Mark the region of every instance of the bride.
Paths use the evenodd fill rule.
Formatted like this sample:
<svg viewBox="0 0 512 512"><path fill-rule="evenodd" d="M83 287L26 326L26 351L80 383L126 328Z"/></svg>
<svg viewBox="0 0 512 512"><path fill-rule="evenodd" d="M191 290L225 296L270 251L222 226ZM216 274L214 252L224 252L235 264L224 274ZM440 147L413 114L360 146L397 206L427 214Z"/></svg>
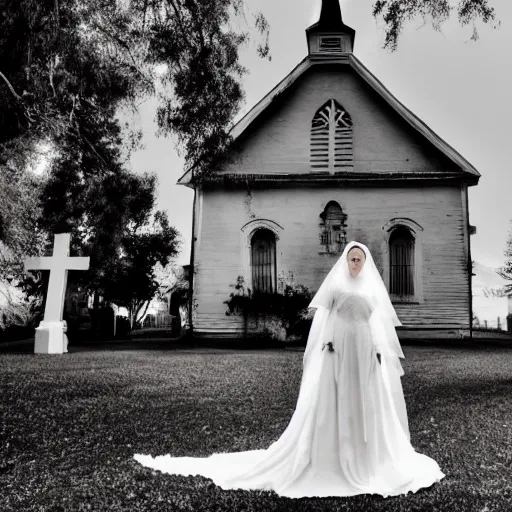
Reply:
<svg viewBox="0 0 512 512"><path fill-rule="evenodd" d="M273 490L279 495L293 498L308 497L347 496L369 493L392 496L430 486L444 477L437 463L430 458L415 451L410 442L406 409L400 376L404 374L399 359L404 357L394 327L400 324L379 273L367 246L357 242L350 242L319 288L310 305L316 309L304 356L302 381L295 411L284 433L268 449L216 454L206 458L135 455L135 459L144 465L170 474L187 475L203 475L224 489L258 489Z"/></svg>

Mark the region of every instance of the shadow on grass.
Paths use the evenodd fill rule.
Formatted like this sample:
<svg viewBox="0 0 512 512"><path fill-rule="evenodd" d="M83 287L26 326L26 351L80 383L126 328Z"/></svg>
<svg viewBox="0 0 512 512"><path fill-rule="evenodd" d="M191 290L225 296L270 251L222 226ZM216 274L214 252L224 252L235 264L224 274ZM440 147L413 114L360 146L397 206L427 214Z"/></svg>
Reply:
<svg viewBox="0 0 512 512"><path fill-rule="evenodd" d="M512 378L497 376L493 378L485 378L476 379L473 375L464 380L460 379L448 384L428 385L430 386L421 389L421 408L426 404L439 403L442 396L442 403L446 406L455 406L462 408L477 405L481 407L490 407L494 402L498 403L504 400L508 400L512 395ZM410 403L407 408L412 408Z"/></svg>
<svg viewBox="0 0 512 512"><path fill-rule="evenodd" d="M187 337L175 338L157 338L153 337L145 338L136 337L127 339L97 340L69 340L68 353L99 351L147 351L192 350L211 349L243 351L247 350L270 349L286 349L302 351L306 345L286 345L281 342L263 338L231 339L192 339ZM34 353L34 339L12 342L0 343L0 353L27 354Z"/></svg>
<svg viewBox="0 0 512 512"><path fill-rule="evenodd" d="M85 341L75 342L71 341L68 346L68 351L70 354L79 352L102 351L114 351L155 350L162 351L192 348L195 348L186 342L167 340L142 339L144 340L128 340L96 341ZM4 353L23 354L34 354L34 340L25 340L21 342L8 343L0 344L0 354Z"/></svg>
<svg viewBox="0 0 512 512"><path fill-rule="evenodd" d="M302 365L301 354L286 351L258 351L184 350L183 346L162 348L160 341L144 340L133 347L117 342L112 349L104 345L70 346L71 354L63 357L5 357L0 363L0 404L2 412L0 459L0 509L21 512L59 511L171 511L226 512L235 510L311 512L329 510L390 512L451 511L511 511L510 478L511 445L508 424L512 424L512 391L511 352L506 349L428 346L407 349L404 385L415 447L438 461L448 478L413 495L387 499L368 495L345 499L286 499L269 492L223 491L206 478L165 475L142 467L133 460L134 453L206 456L218 451L266 448L282 434L293 412L299 389Z"/></svg>

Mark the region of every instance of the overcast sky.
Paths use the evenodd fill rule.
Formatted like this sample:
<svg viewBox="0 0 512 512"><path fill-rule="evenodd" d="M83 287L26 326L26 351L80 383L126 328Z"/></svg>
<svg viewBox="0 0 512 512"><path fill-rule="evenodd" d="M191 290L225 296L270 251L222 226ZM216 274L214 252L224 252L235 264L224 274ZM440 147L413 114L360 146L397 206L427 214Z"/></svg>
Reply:
<svg viewBox="0 0 512 512"><path fill-rule="evenodd" d="M475 166L482 175L479 185L469 188L470 224L477 226L477 234L471 237L473 259L484 265L495 267L503 265L503 254L512 216L512 167L509 154L512 143L512 29L512 2L508 0L489 0L496 8L502 27L494 30L482 24L477 25L480 37L476 42L470 41L472 27L461 28L455 20L448 21L438 33L419 19L407 27L394 54L382 49L384 33L371 14L373 0L340 0L344 22L356 30L354 53L371 72L402 102L442 138ZM246 101L239 118L248 111L295 67L307 54L305 28L318 20L321 0L247 0L252 10L261 9L270 24L272 62L257 58L254 43L243 50L242 62L250 72L244 79ZM131 121L142 125L144 149L132 154L132 168L138 172L151 171L159 175L158 207L167 210L171 222L182 234L183 244L178 263L189 263L193 190L175 184L183 171L183 161L176 153L172 140L155 136L155 102L148 101L141 105L140 114Z"/></svg>

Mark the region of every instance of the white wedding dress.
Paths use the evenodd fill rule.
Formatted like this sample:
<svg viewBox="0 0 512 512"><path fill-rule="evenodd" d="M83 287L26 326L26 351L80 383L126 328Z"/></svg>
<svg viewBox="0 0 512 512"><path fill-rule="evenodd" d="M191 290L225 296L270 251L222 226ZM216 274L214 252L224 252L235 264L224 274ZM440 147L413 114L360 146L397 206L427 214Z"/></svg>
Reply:
<svg viewBox="0 0 512 512"><path fill-rule="evenodd" d="M347 496L370 493L386 496L402 494L429 486L445 476L433 459L416 452L410 443L406 410L400 378L403 372L398 356L388 346L382 345L383 333L388 329L376 302L363 294L355 292L337 292L328 309L318 303L306 348L301 386L295 411L288 426L280 438L267 449L232 453L214 454L207 458L135 455L135 459L144 465L167 473L181 475L203 475L224 489L273 490L280 495L293 498L308 497ZM381 355L380 364L376 353Z"/></svg>

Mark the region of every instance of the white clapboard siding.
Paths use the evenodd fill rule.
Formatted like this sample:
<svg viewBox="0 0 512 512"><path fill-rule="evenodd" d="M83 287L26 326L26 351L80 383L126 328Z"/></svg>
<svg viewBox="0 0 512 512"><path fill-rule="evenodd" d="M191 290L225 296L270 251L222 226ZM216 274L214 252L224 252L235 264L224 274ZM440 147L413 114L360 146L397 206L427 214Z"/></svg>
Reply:
<svg viewBox="0 0 512 512"><path fill-rule="evenodd" d="M278 241L278 273L292 271L296 282L306 285L314 292L340 255L321 254L319 216L329 201L336 200L347 215L347 240L356 239L369 246L378 267L382 271L385 234L383 227L390 220L399 217L410 219L422 227L421 235L423 303L417 304L395 304L397 312L405 326L463 327L468 325L469 311L469 283L464 248L464 236L461 193L457 185L419 188L348 188L280 189L252 190L249 195L246 190L204 190L201 230L196 247L196 261L198 268L195 280L195 296L198 302L196 330L200 332L243 332L240 318L226 316L227 305L222 303L227 300L238 275L243 273L242 242L241 227L253 219L266 219L276 222L283 228Z"/></svg>
<svg viewBox="0 0 512 512"><path fill-rule="evenodd" d="M222 172L241 176L307 174L319 180L323 172L331 172L400 173L412 176L407 186L397 187L391 180L371 187L345 184L298 186L277 182L264 188L253 186L207 186L202 191L198 216L195 251L196 274L194 288L197 304L195 333L240 335L244 328L239 319L225 316L227 300L238 275L251 275L244 266L246 245L241 228L253 220L271 221L280 227L277 244L277 274L293 272L295 281L315 291L340 255L326 253L320 242L321 220L319 216L329 201L337 201L346 216L346 240L358 240L368 245L381 272L385 273L387 225L403 218L417 226L421 260L415 263L421 267L421 296L417 303L396 303L398 315L406 327L433 329L461 329L468 326L470 293L466 246L468 236L460 183L447 184L440 180L434 186L420 186L412 178L419 172L441 177L446 173L456 171L455 165L424 139L348 66L333 68L317 66L299 78L292 87L273 101L264 113L254 121L237 141L240 151L232 162L224 166ZM336 131L312 122L319 110L333 100L350 116L351 124L339 127Z"/></svg>
<svg viewBox="0 0 512 512"><path fill-rule="evenodd" d="M324 170L328 159L327 143L329 138L329 130L324 128L312 132L312 121L317 111L327 102L332 99L336 100L350 116L353 125L350 130L337 129L335 136L337 160L334 166L338 171L349 165L355 171L379 170L383 171L416 172L425 170L442 173L454 167L427 144L423 144L413 132L410 125L393 112L379 95L366 86L365 82L349 67L329 70L316 65L315 70L307 73L298 80L297 86L287 91L285 97L272 103L260 120L256 120L239 142L240 152L233 162L223 169L224 173L256 174L298 174Z"/></svg>

